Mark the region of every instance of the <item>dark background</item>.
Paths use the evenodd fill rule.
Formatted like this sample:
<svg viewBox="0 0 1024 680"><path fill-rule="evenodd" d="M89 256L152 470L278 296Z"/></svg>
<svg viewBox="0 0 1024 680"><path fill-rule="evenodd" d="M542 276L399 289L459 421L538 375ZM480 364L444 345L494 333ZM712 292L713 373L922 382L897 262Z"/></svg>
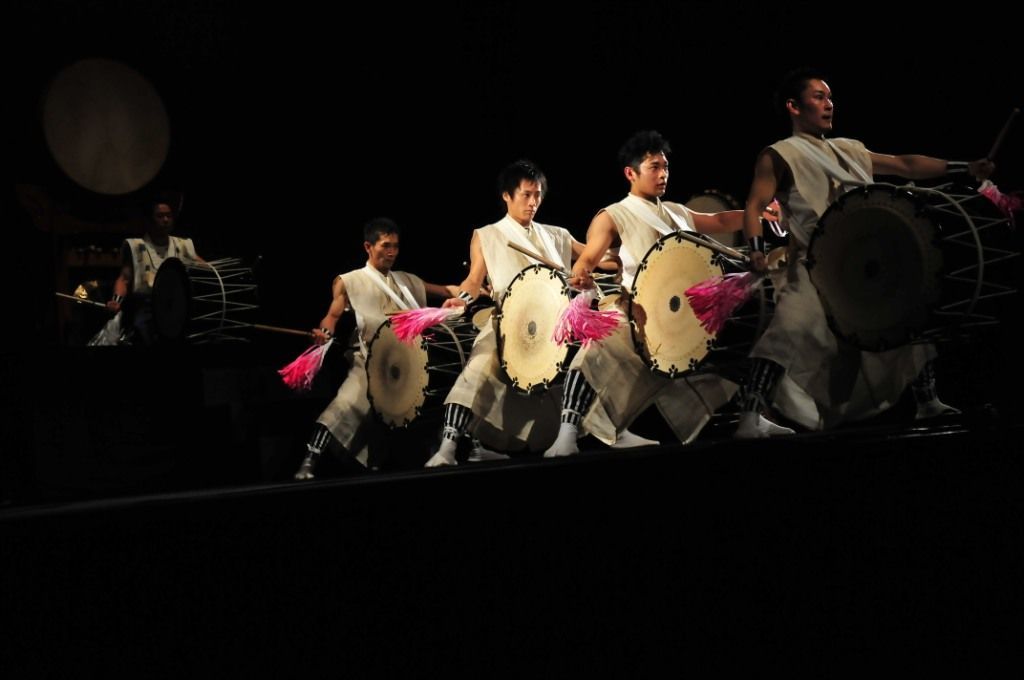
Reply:
<svg viewBox="0 0 1024 680"><path fill-rule="evenodd" d="M2 200L4 233L13 236L5 266L11 303L0 346L0 491L2 532L0 666L22 676L142 669L148 677L178 676L193 669L290 673L326 662L335 674L365 664L414 676L463 664L499 677L525 665L542 677L597 670L624 676L745 662L832 671L854 660L920 672L922 664L978 669L1020 660L1021 532L1019 378L1015 299L1000 331L943 353L941 394L965 410L965 423L903 432L914 404L901 403L888 424L754 443L717 441L560 461L519 460L504 465L290 483L309 427L337 386L323 384L302 399L286 394L273 370L302 351L304 340L273 337L208 351L61 348L53 290L61 265L59 236L38 230L12 190ZM828 70L836 101L836 133L863 139L872 150L968 159L984 156L1021 94L1019 26L988 7L878 4L582 3L574 7L513 2L392 4L201 2L197 0L19 0L1 9L9 183L42 187L67 213L92 223L124 221L158 188L186 195L179 227L205 257L261 258L261 322L307 328L322 318L334 274L362 265L361 226L372 215L391 215L404 227L401 267L438 281L459 281L472 229L502 217L493 181L503 164L527 156L545 168L552 186L539 220L568 227L581 239L593 213L627 191L615 151L636 129L657 128L674 143L669 199L682 201L708 188L743 197L757 151L789 131L770 111L770 92L785 70L811 62ZM39 104L57 71L87 56L116 59L140 71L159 90L171 121L171 154L156 179L132 195L102 198L76 187L55 165L43 140ZM1001 189L1024 189L1019 122L996 159ZM144 394L125 388L125 376L146 378ZM123 233L79 238L119 241Z"/></svg>
<svg viewBox="0 0 1024 680"><path fill-rule="evenodd" d="M658 128L674 145L670 199L682 201L708 188L744 198L758 149L789 132L771 111L770 96L776 81L791 67L812 63L827 70L836 100L836 134L863 139L872 150L970 160L986 154L1011 110L1021 104L1017 27L993 14L967 8L941 13L928 4L906 7L866 4L851 8L806 3L752 7L732 3L596 2L570 6L502 2L422 3L404 11L380 2L351 7L298 2L255 8L249 3L188 0L137 2L48 0L5 8L9 55L4 105L9 111L10 165L15 183L41 186L72 215L97 222L134 214L140 202L159 188L182 191L186 200L177 233L191 236L205 258L263 256L259 272L262 322L305 328L317 323L327 305L332 275L363 264L360 227L371 216L390 215L404 228L400 267L439 281L461 281L470 232L504 214L494 183L501 166L520 157L532 158L548 173L551 190L538 218L567 227L581 240L594 211L624 195L627 186L615 159L618 146L637 129ZM49 82L60 69L88 56L116 59L140 71L158 90L170 117L171 145L168 160L152 182L132 195L104 198L78 188L54 164L42 134L39 108ZM4 218L18 245L12 282L30 281L35 315L30 333L6 338L8 344L59 342L53 323L53 237L37 231L17 200L9 195ZM997 181L1004 190L1022 188L1021 133L1013 129L999 155Z"/></svg>

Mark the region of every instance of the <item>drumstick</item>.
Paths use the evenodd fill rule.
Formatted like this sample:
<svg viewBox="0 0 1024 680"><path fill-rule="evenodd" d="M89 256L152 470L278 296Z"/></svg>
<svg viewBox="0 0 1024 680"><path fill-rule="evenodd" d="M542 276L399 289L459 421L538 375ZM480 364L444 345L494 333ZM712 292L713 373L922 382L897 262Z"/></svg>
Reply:
<svg viewBox="0 0 1024 680"><path fill-rule="evenodd" d="M565 273L565 269L561 266L528 249L511 242L506 242L509 247L526 255L557 271ZM612 258L605 258L600 262L609 262L614 261Z"/></svg>
<svg viewBox="0 0 1024 680"><path fill-rule="evenodd" d="M678 230L675 233L685 240L691 241L697 245L708 248L725 256L740 260L745 262L749 261L749 257L741 252L720 244L715 241L702 239L686 231Z"/></svg>
<svg viewBox="0 0 1024 680"><path fill-rule="evenodd" d="M309 331L305 331L294 329L258 324L252 324L251 326L256 329L261 330L286 334L297 335L307 337L312 337L313 333Z"/></svg>
<svg viewBox="0 0 1024 680"><path fill-rule="evenodd" d="M528 256L557 271L564 272L564 267L547 259L540 255L528 249L511 242L507 242L507 246Z"/></svg>
<svg viewBox="0 0 1024 680"><path fill-rule="evenodd" d="M1015 107L1012 111L997 137L986 157L989 161L993 160L995 156L1002 144L1006 135L1015 119L1020 112L1019 108Z"/></svg>
<svg viewBox="0 0 1024 680"><path fill-rule="evenodd" d="M62 298L74 301L80 303L91 305L99 307L106 308L105 304L100 302L86 299L80 298L76 296L59 292L55 292L55 295Z"/></svg>

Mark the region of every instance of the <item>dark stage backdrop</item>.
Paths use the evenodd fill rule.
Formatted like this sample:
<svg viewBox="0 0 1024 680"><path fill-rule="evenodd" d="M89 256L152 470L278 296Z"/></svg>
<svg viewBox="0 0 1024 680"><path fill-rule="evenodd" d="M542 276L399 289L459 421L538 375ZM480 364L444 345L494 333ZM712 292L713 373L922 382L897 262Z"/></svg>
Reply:
<svg viewBox="0 0 1024 680"><path fill-rule="evenodd" d="M658 128L675 146L668 198L680 201L709 188L744 197L757 150L788 132L770 109L771 88L784 71L802 64L820 65L830 74L836 100L836 133L863 139L873 150L966 159L984 156L1022 92L1015 51L1020 29L965 6L957 11L871 5L822 11L817 3L751 8L740 3L588 2L575 7L505 2L425 3L405 12L383 3L360 6L360 18L304 1L256 9L251 3L184 0L144 2L45 0L13 3L3 10L10 40L4 103L9 112L9 160L14 183L41 187L66 210L86 221L117 220L158 187L180 190L187 197L178 232L191 236L205 257L263 257L259 271L263 323L309 327L319 320L328 302L332 275L363 264L359 227L372 215L391 215L405 228L400 266L435 281L459 282L472 229L499 219L503 207L494 188L495 175L505 163L527 156L545 168L552 188L538 219L568 227L581 240L594 211L620 197L628 188L615 159L620 143L637 129ZM140 71L158 90L170 117L170 156L152 182L127 197L101 197L79 188L60 171L46 148L39 111L48 83L61 68L87 56L116 59ZM51 236L37 230L16 196L6 193L3 219L18 248L9 269L14 288L30 288L35 316L29 332L4 343L55 343L52 290L57 258ZM1024 187L1021 153L1024 133L1012 131L1000 153L998 181L1006 190Z"/></svg>

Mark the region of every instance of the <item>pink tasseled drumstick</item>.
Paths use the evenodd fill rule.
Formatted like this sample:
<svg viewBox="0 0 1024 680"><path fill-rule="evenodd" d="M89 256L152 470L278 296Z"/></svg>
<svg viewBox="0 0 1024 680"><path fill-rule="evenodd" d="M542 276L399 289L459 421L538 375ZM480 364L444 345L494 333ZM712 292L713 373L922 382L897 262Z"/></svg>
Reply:
<svg viewBox="0 0 1024 680"><path fill-rule="evenodd" d="M447 308L425 307L396 313L390 316L392 330L397 338L401 341L410 344L428 328L445 322L462 315L466 307L451 307Z"/></svg>
<svg viewBox="0 0 1024 680"><path fill-rule="evenodd" d="M292 362L278 371L286 385L291 389L299 392L309 390L316 375L322 366L325 354L333 342L333 338L322 345L313 345L306 350Z"/></svg>
<svg viewBox="0 0 1024 680"><path fill-rule="evenodd" d="M712 334L717 334L723 327L734 311L748 299L763 279L763 275L752 272L745 272L713 277L688 288L685 293L696 316L705 330Z"/></svg>
<svg viewBox="0 0 1024 680"><path fill-rule="evenodd" d="M599 341L610 335L618 325L622 317L618 310L591 310L590 303L594 296L585 293L576 296L565 309L562 313L553 331L552 338L554 342L561 345L575 340L585 346L594 341Z"/></svg>
<svg viewBox="0 0 1024 680"><path fill-rule="evenodd" d="M1024 200L1020 195L1002 193L995 184L986 181L978 191L996 205L1007 217L1012 228L1016 226L1014 213L1018 211L1024 210Z"/></svg>

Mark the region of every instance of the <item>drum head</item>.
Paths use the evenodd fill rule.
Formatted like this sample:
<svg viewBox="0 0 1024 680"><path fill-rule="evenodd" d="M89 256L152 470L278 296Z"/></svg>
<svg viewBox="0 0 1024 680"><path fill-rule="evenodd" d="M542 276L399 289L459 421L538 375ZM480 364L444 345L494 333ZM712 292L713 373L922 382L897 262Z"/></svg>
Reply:
<svg viewBox="0 0 1024 680"><path fill-rule="evenodd" d="M658 240L647 253L639 266L633 288L629 314L634 342L639 353L654 371L672 377L697 367L710 350L715 336L705 331L689 305L685 292L690 286L724 273L711 249L701 247L675 234L669 234Z"/></svg>
<svg viewBox="0 0 1024 680"><path fill-rule="evenodd" d="M515 389L528 393L543 390L556 379L566 364L570 348L556 343L552 338L558 320L570 302L569 290L560 276L551 268L541 265L533 265L522 270L509 285L502 300L501 311L497 318L498 343L502 366Z"/></svg>
<svg viewBox="0 0 1024 680"><path fill-rule="evenodd" d="M386 321L379 327L370 343L366 362L368 398L373 409L385 424L391 427L405 427L418 416L425 402L429 378L427 370L428 362L428 353L422 338L418 344L410 345L399 340L392 330L390 321Z"/></svg>
<svg viewBox="0 0 1024 680"><path fill-rule="evenodd" d="M142 75L127 65L107 59L93 58L80 61L62 70L51 83L43 104L43 128L47 144L58 166L75 182L86 189L105 195L123 195L139 189L151 181L161 168L168 154L170 139L168 116L158 93Z"/></svg>
<svg viewBox="0 0 1024 680"><path fill-rule="evenodd" d="M472 316L472 324L478 331L483 329L492 322L492 316L494 311L494 307L486 307L476 311Z"/></svg>
<svg viewBox="0 0 1024 680"><path fill-rule="evenodd" d="M181 341L185 340L188 321L190 317L191 285L187 269L181 260L176 258L167 258L159 267L154 282L151 295L154 326L156 337L168 341Z"/></svg>
<svg viewBox="0 0 1024 680"><path fill-rule="evenodd" d="M808 269L810 278L817 290L831 328L837 336L866 351L881 351L903 345L918 337L927 325L931 309L939 302L941 291L942 252L936 245L937 231L920 202L907 192L884 186L870 186L845 193L826 211L812 235L808 251Z"/></svg>
<svg viewBox="0 0 1024 680"><path fill-rule="evenodd" d="M713 213L729 210L739 209L740 205L738 201L730 195L714 190L707 190L699 194L693 196L685 203L686 207L698 212Z"/></svg>

